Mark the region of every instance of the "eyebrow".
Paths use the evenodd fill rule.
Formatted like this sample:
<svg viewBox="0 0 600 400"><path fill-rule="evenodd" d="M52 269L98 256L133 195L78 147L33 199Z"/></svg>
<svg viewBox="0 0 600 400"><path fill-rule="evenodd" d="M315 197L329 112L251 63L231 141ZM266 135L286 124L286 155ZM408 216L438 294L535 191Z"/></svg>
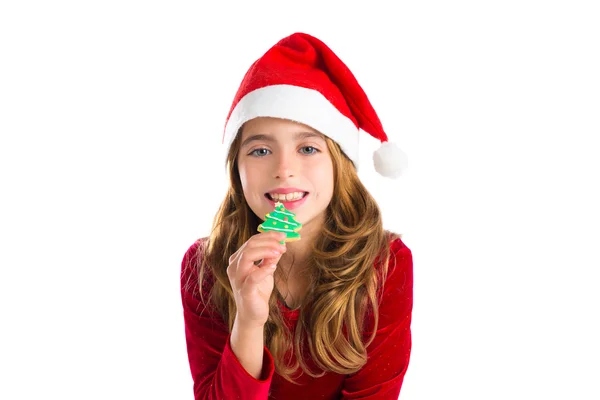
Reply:
<svg viewBox="0 0 600 400"><path fill-rule="evenodd" d="M254 141L258 141L263 140L261 141L275 142L275 138L271 135L261 134L252 135L245 139L241 145L241 148L243 148L249 144ZM297 140L310 138L314 137L324 139L323 135L319 133L309 132L299 132L294 135L294 139Z"/></svg>

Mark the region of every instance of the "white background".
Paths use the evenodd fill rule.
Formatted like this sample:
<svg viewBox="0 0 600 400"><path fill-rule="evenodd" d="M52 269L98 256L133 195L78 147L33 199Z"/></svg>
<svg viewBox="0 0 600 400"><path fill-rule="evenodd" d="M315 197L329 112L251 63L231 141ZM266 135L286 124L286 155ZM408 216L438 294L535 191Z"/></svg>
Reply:
<svg viewBox="0 0 600 400"><path fill-rule="evenodd" d="M192 382L187 361L179 286L180 263L185 251L198 238L207 234L226 185L220 142L225 117L243 75L252 62L283 37L300 30L321 38L346 62L368 94L390 138L409 155L410 171L396 182L376 176L369 161L377 143L367 140L361 146L361 176L382 207L386 228L400 232L413 253L415 278L412 357L400 399L599 399L599 278L599 173L598 140L600 132L600 15L590 1L436 1L369 3L314 1L292 2L194 2L120 1L92 2L4 1L0 8L0 399L192 399Z"/></svg>

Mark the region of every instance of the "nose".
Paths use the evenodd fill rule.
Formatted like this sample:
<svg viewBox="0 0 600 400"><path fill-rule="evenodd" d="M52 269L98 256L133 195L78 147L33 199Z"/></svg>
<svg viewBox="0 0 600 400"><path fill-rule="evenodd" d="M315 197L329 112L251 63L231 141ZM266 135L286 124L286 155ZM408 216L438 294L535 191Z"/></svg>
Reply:
<svg viewBox="0 0 600 400"><path fill-rule="evenodd" d="M295 158L289 154L285 152L280 152L275 159L274 174L275 178L283 179L287 178L292 177L297 173L297 167Z"/></svg>

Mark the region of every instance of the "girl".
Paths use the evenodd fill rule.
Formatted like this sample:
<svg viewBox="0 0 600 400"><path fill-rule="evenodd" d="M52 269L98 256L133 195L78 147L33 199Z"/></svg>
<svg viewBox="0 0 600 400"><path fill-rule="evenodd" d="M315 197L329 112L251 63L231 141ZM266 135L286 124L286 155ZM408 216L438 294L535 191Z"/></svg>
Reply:
<svg viewBox="0 0 600 400"><path fill-rule="evenodd" d="M210 236L197 241L187 250L182 261L181 288L187 348L195 399L397 399L409 363L411 347L412 279L412 253L398 235L383 229L379 207L357 176L359 128L383 142L374 157L376 171L385 176L398 177L406 166L406 158L398 148L388 142L380 122L367 97L347 67L323 42L307 34L296 33L279 41L251 66L243 80L228 115L223 138L230 186L214 221ZM284 234L271 232L257 233L257 228L277 204L295 213L302 226L300 240L281 245Z"/></svg>

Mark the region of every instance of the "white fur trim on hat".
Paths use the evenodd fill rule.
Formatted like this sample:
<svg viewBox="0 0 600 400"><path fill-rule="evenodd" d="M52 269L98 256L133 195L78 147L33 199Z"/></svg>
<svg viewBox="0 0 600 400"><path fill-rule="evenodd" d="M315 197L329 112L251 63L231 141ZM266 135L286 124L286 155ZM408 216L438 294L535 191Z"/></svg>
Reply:
<svg viewBox="0 0 600 400"><path fill-rule="evenodd" d="M352 121L337 110L319 91L297 86L281 84L268 86L254 90L243 97L234 108L226 124L223 141L225 145L225 153L226 155L240 127L246 122L257 117L272 117L292 120L309 126L337 142L346 155L353 161L357 170L359 160L358 139L359 131Z"/></svg>

